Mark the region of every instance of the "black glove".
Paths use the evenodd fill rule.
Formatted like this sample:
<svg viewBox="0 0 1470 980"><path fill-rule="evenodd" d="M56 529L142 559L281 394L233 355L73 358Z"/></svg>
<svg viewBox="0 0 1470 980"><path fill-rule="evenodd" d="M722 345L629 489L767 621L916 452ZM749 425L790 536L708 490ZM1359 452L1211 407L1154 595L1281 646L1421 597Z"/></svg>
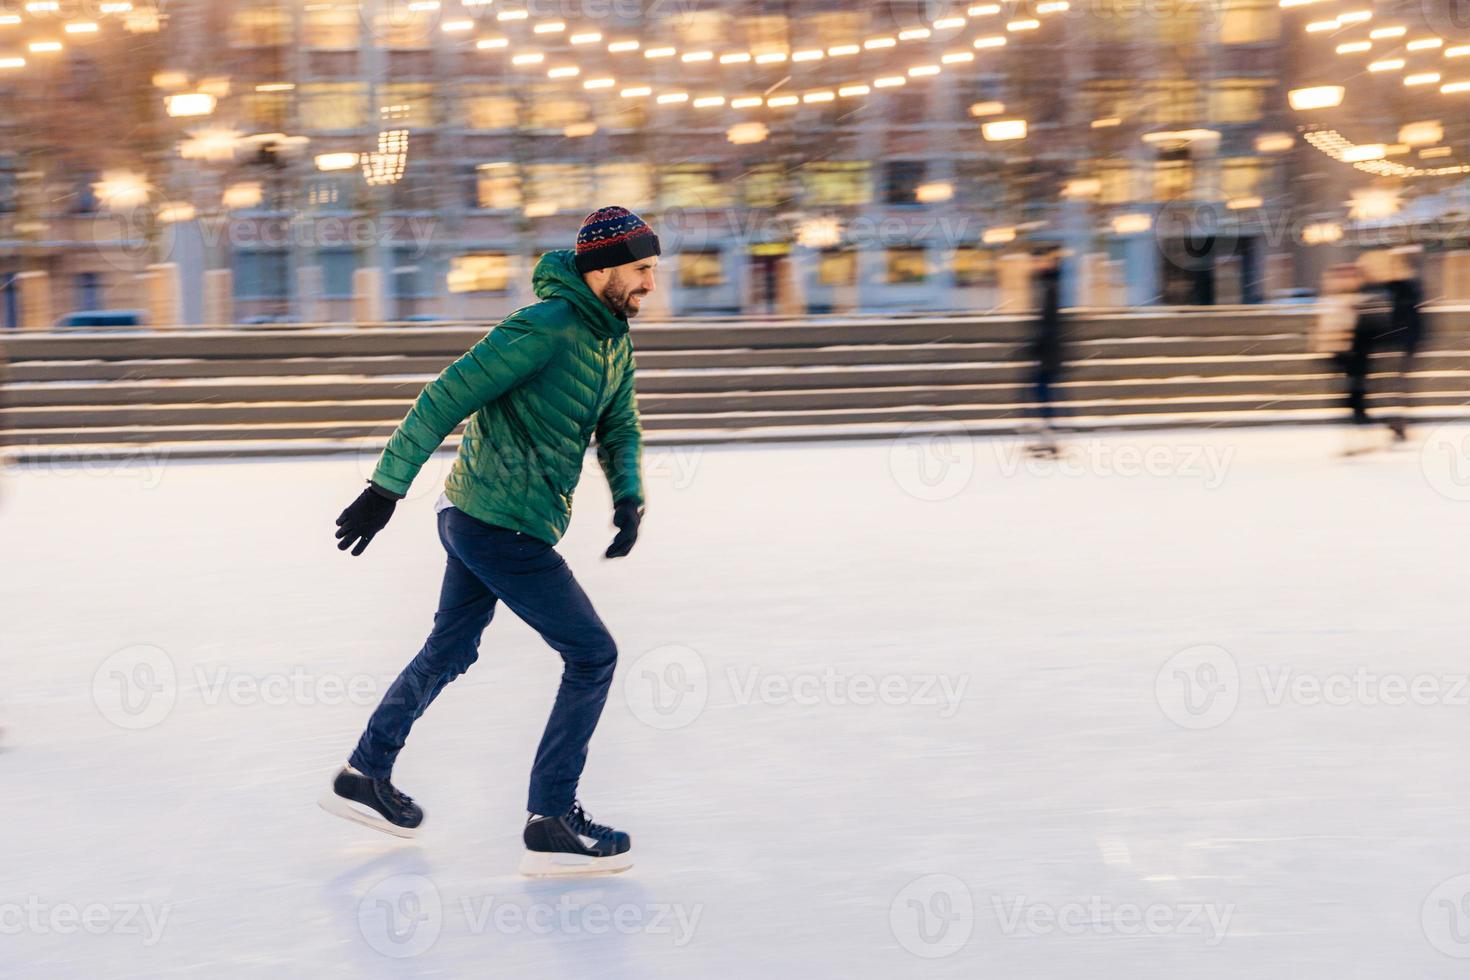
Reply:
<svg viewBox="0 0 1470 980"><path fill-rule="evenodd" d="M348 506L336 520L338 548L344 551L356 544L351 553L354 557L361 555L376 534L385 527L392 515L397 502L401 497L370 482L369 485L352 504Z"/></svg>
<svg viewBox="0 0 1470 980"><path fill-rule="evenodd" d="M614 505L613 522L619 531L605 553L605 558L619 558L628 555L636 542L643 511L642 505L634 498L625 498Z"/></svg>

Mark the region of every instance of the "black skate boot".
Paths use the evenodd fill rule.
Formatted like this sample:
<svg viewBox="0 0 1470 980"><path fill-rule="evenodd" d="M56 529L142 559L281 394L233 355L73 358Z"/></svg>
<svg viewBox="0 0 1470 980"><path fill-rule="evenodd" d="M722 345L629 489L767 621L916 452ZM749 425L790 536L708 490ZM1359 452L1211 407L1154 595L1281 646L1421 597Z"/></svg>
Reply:
<svg viewBox="0 0 1470 980"><path fill-rule="evenodd" d="M527 851L520 868L522 874L534 877L575 875L615 874L632 867L629 834L593 822L586 814L579 802L574 802L568 813L559 817L530 814L522 835Z"/></svg>
<svg viewBox="0 0 1470 980"><path fill-rule="evenodd" d="M331 792L320 798L319 805L327 812L398 837L407 838L415 837L424 815L422 808L394 787L389 780L374 780L347 765L336 775Z"/></svg>

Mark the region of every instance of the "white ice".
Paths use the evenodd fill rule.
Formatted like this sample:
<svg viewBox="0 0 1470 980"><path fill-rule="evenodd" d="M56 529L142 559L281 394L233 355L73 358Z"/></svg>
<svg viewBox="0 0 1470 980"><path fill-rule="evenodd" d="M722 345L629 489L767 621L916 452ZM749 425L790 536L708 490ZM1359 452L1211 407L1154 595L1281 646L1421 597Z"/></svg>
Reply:
<svg viewBox="0 0 1470 980"><path fill-rule="evenodd" d="M1465 607L1470 426L1421 430L1413 447L1344 461L1333 428L1191 431L1087 437L1063 463L1027 462L1012 439L955 438L649 451L649 511L636 552L620 563L598 557L611 534L606 486L589 465L563 551L620 643L622 662L580 792L594 817L632 832L638 864L622 877L534 882L516 876L528 766L556 685L559 660L503 610L473 667L420 720L395 775L429 813L419 841L402 843L324 814L314 804L387 683L416 650L430 623L442 562L431 509L448 460L436 457L388 529L359 560L334 550L332 520L360 489L369 457L202 463L161 459L11 471L0 488L0 975L19 977L715 977L1274 978L1337 980L1464 977L1470 940L1470 777Z"/></svg>

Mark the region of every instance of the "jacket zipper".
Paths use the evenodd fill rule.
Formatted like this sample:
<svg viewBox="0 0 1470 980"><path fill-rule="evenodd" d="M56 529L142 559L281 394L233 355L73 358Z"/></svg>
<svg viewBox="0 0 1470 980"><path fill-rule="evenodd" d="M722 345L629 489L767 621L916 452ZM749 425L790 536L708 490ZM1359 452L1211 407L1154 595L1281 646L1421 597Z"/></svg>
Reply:
<svg viewBox="0 0 1470 980"><path fill-rule="evenodd" d="M599 339L599 345L601 356L599 386L594 403L594 417L592 426L595 430L597 416L601 415L601 404L604 391L606 386L610 356L609 347L610 341L606 339Z"/></svg>

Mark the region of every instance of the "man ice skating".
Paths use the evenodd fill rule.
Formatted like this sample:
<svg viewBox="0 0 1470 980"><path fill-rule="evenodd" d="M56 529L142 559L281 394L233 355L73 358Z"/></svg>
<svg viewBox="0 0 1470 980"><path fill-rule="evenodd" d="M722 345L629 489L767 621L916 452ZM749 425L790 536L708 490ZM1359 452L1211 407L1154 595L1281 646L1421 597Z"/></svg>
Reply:
<svg viewBox="0 0 1470 980"><path fill-rule="evenodd" d="M624 871L631 863L629 835L591 821L575 797L589 744L611 685L617 654L615 643L555 547L568 525L573 494L591 438L597 437L598 457L612 492L617 533L604 557L625 557L636 543L644 502L640 475L641 431L634 390L634 363L628 323L653 288L660 247L658 237L636 214L610 206L585 218L574 249L549 252L532 274L538 304L514 312L425 388L381 455L367 489L337 518L339 547L358 556L387 522L426 459L464 418L470 419L438 509L439 536L448 556L434 627L425 644L389 689L322 805L331 812L399 836L413 836L424 811L390 782L393 764L414 722L447 684L476 661L481 634L501 601L562 655L565 672L531 772L523 872L535 875Z"/></svg>

